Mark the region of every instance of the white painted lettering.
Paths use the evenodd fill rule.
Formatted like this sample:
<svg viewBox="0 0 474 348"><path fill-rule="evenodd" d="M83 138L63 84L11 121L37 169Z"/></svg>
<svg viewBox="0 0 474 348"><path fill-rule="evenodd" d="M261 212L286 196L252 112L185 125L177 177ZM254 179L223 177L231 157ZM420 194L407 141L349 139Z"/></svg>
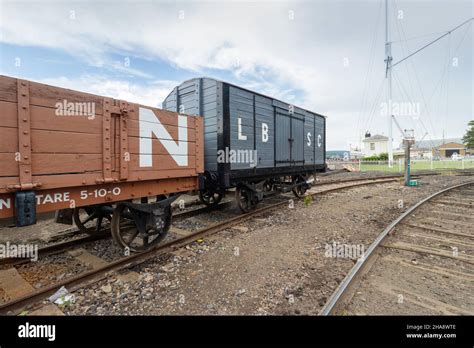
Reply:
<svg viewBox="0 0 474 348"><path fill-rule="evenodd" d="M188 166L188 145L187 140L188 136L187 121L187 117L185 116L178 115L178 142L176 143L169 133L151 109L144 108L140 107L139 114L139 124L140 140L139 144L140 154L139 159L140 167L152 167L152 137L155 135L171 156L178 166Z"/></svg>

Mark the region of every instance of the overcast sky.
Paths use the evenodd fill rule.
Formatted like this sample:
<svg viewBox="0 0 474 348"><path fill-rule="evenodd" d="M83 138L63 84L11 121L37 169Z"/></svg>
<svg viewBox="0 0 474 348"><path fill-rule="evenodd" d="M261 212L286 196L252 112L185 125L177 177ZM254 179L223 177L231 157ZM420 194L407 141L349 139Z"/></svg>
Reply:
<svg viewBox="0 0 474 348"><path fill-rule="evenodd" d="M0 74L18 77L160 107L163 100L176 84L193 77L209 76L237 84L328 116L327 137L328 149L348 149L350 144L357 144L361 135L368 129L374 134L387 134L387 120L381 113L381 103L386 100L384 56L385 26L383 1L221 1L217 2L203 1L12 1L0 0L0 58ZM420 115L400 115L399 122L403 128L414 128L417 138L434 139L444 137L461 137L473 115L473 25L472 21L393 69L393 101L400 103L418 103ZM389 22L395 62L473 16L473 1L389 1ZM400 140L399 132L394 127L395 147Z"/></svg>

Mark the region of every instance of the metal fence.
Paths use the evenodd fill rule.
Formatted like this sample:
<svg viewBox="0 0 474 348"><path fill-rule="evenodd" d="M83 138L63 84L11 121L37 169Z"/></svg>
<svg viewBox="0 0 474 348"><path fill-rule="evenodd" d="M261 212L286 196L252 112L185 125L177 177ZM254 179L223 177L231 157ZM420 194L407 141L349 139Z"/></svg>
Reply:
<svg viewBox="0 0 474 348"><path fill-rule="evenodd" d="M358 170L362 172L379 171L385 172L402 173L404 172L404 159L396 159L390 167L388 161L369 161L361 159L362 160L338 161L327 161L328 165L334 167L333 169L337 169L350 167L351 170ZM422 159L411 159L411 172L413 173L419 171L431 171L465 169L474 169L474 158L470 158L468 159L461 159L457 160L449 159L438 160Z"/></svg>

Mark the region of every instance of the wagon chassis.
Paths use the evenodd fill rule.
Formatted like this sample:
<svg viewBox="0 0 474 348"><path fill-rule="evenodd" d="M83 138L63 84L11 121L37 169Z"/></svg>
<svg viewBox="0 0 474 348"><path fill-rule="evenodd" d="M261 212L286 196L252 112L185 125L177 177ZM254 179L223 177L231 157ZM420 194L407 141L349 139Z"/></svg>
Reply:
<svg viewBox="0 0 474 348"><path fill-rule="evenodd" d="M266 197L276 194L284 193L292 191L296 197L300 197L304 196L307 190L311 188L311 185L314 180L313 178L309 179L310 173L303 172L299 172L295 175L265 177L247 178L239 180L233 181L231 187L235 187L235 201L242 212L247 213ZM221 201L225 194L226 190L219 185L217 172L205 172L201 179L199 197L202 203L211 206L217 205Z"/></svg>
<svg viewBox="0 0 474 348"><path fill-rule="evenodd" d="M0 314L4 314L10 311L18 312L22 308L40 301L56 291L63 286L70 291L74 291L87 285L101 280L113 271L118 271L122 269L129 269L133 267L172 250L191 243L204 236L216 233L234 225L250 219L264 212L269 212L278 208L286 204L286 200L280 200L280 201L266 205L252 211L247 214L238 215L219 223L214 224L173 240L168 241L159 245L156 245L141 253L134 253L95 269L90 270L72 277L62 280L57 283L37 289L32 293L9 301L0 305ZM388 177L370 178L364 178L350 181L361 181L359 182L346 184L342 186L334 187L311 193L311 195L315 196L348 189L361 186L392 182L398 180L399 176L386 176ZM339 184L339 180L334 182L328 182L327 185Z"/></svg>

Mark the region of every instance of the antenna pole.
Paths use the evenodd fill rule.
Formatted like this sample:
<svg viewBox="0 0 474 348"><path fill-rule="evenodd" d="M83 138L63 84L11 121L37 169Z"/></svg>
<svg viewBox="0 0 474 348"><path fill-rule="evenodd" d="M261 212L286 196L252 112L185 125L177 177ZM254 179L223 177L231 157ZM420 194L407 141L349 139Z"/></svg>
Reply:
<svg viewBox="0 0 474 348"><path fill-rule="evenodd" d="M385 63L386 61L386 68L387 90L387 109L388 131L388 155L389 167L393 167L393 147L392 124L392 64L391 47L391 43L389 40L389 28L388 5L388 0L385 0L386 34L385 52L386 56Z"/></svg>

